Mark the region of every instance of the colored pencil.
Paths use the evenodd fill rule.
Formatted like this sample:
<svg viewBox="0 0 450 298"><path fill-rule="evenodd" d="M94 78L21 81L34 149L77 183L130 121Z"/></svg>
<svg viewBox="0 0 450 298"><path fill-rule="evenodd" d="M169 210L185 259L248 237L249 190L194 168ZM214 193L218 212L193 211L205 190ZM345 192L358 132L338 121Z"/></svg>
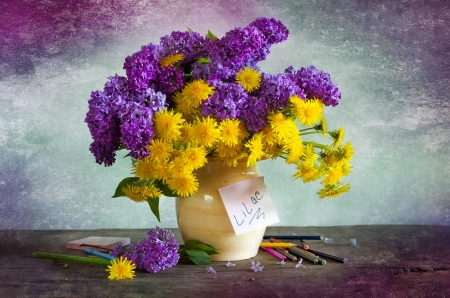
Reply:
<svg viewBox="0 0 450 298"><path fill-rule="evenodd" d="M86 248L85 250L84 248L84 252L89 255L99 257L108 260L113 260L117 258L108 254L104 253L94 250Z"/></svg>
<svg viewBox="0 0 450 298"><path fill-rule="evenodd" d="M295 255L303 257L309 260L314 262L315 264L320 263L321 265L325 265L326 264L326 260L320 258L315 255L311 252L306 251L301 249L297 247L291 247L287 250L291 253ZM270 241L273 243L283 243L283 242L279 240L274 238L270 238Z"/></svg>
<svg viewBox="0 0 450 298"><path fill-rule="evenodd" d="M276 243L268 242L261 242L260 245L260 247L295 247L296 245L297 244L281 242Z"/></svg>
<svg viewBox="0 0 450 298"><path fill-rule="evenodd" d="M281 248L275 248L274 250L279 253L290 259L290 260L295 262L296 260L297 262L297 257L291 254L287 251Z"/></svg>
<svg viewBox="0 0 450 298"><path fill-rule="evenodd" d="M309 248L308 251L309 251L319 256L324 257L338 261L343 263L347 263L347 259L345 258L340 257L328 254L320 251L314 250Z"/></svg>
<svg viewBox="0 0 450 298"><path fill-rule="evenodd" d="M53 259L56 260L65 260L69 261L86 263L104 265L111 265L111 261L103 259L90 258L73 256L47 253L40 252L36 252L32 254L39 258Z"/></svg>
<svg viewBox="0 0 450 298"><path fill-rule="evenodd" d="M277 252L271 248L267 247L259 247L262 249L272 255L278 258L278 259L285 260L286 258L285 256Z"/></svg>
<svg viewBox="0 0 450 298"><path fill-rule="evenodd" d="M323 236L317 235L265 235L264 234L263 239L268 239L273 238L286 240L287 239L293 240L297 239L310 240L323 240L324 238Z"/></svg>

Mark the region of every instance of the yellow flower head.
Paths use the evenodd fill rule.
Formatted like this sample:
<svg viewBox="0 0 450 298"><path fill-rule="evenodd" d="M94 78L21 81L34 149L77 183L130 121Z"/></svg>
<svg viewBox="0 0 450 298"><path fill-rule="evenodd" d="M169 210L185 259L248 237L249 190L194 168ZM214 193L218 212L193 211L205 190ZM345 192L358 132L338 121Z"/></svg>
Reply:
<svg viewBox="0 0 450 298"><path fill-rule="evenodd" d="M329 133L333 140L332 146L336 146L340 145L344 137L344 130L341 126L338 130L333 131Z"/></svg>
<svg viewBox="0 0 450 298"><path fill-rule="evenodd" d="M328 185L333 185L339 182L340 179L344 176L345 176L344 172L342 171L342 167L336 166L338 167L329 167L326 171L326 173L324 177L323 184Z"/></svg>
<svg viewBox="0 0 450 298"><path fill-rule="evenodd" d="M152 178L153 178L153 170L154 172L153 166L153 162L148 158L144 158L142 159L137 159L133 164L133 169L132 173L137 176L141 178L140 179L144 180L148 180Z"/></svg>
<svg viewBox="0 0 450 298"><path fill-rule="evenodd" d="M274 133L283 141L288 140L299 135L299 133L295 123L293 119L286 118L283 114L284 113L279 112L273 113L273 112L268 115L268 120Z"/></svg>
<svg viewBox="0 0 450 298"><path fill-rule="evenodd" d="M160 189L153 185L147 185L149 186L144 186L141 191L144 197L145 196L147 198L157 198L161 196L163 194Z"/></svg>
<svg viewBox="0 0 450 298"><path fill-rule="evenodd" d="M148 199L143 195L142 191L142 188L140 187L135 186L131 184L127 184L127 185L121 188L121 189L127 197L135 202L144 202Z"/></svg>
<svg viewBox="0 0 450 298"><path fill-rule="evenodd" d="M185 121L180 113L175 113L174 111L170 111L166 109L167 110L162 110L156 113L153 120L156 138L157 137L163 140L163 141L170 142L178 139L180 135L180 130L181 124Z"/></svg>
<svg viewBox="0 0 450 298"><path fill-rule="evenodd" d="M354 153L353 149L353 145L349 142L348 142L343 145L338 146L338 150L336 154L335 152L335 155L339 162L340 161L345 162L349 162L351 159Z"/></svg>
<svg viewBox="0 0 450 298"><path fill-rule="evenodd" d="M264 156L263 146L262 141L262 135L261 133L257 133L252 136L252 137L245 145L246 149L247 147L250 153L247 162L247 166L251 166L256 164L257 161L262 159Z"/></svg>
<svg viewBox="0 0 450 298"><path fill-rule="evenodd" d="M175 64L175 63L184 59L184 55L182 54L176 54L169 56L161 60L160 63L161 67L167 67L167 66Z"/></svg>
<svg viewBox="0 0 450 298"><path fill-rule="evenodd" d="M247 92L251 92L259 88L260 86L261 80L261 76L258 72L257 70L247 67L236 73L236 82L242 85Z"/></svg>
<svg viewBox="0 0 450 298"><path fill-rule="evenodd" d="M170 177L167 181L169 188L173 190L177 195L185 197L189 196L195 193L198 189L199 184L195 176L191 173L192 174L184 174L174 175Z"/></svg>
<svg viewBox="0 0 450 298"><path fill-rule="evenodd" d="M321 176L321 172L318 166L314 165L308 166L302 163L298 165L297 166L297 171L294 175L294 179L297 179L302 178L303 182L306 183L314 181L320 178Z"/></svg>
<svg viewBox="0 0 450 298"><path fill-rule="evenodd" d="M200 79L189 83L185 86L182 92L183 100L186 100L191 108L196 108L205 100L214 93L214 88L205 81Z"/></svg>
<svg viewBox="0 0 450 298"><path fill-rule="evenodd" d="M210 117L206 117L202 119L195 122L193 129L193 138L197 144L208 147L214 145L218 140L220 136L220 131L218 127L217 128L217 123L215 119Z"/></svg>
<svg viewBox="0 0 450 298"><path fill-rule="evenodd" d="M292 139L284 145L284 150L287 151L286 163L289 164L296 163L300 161L303 155L304 150L303 148L303 144L300 138L301 137L297 137Z"/></svg>
<svg viewBox="0 0 450 298"><path fill-rule="evenodd" d="M317 153L316 153L312 144L308 144L304 149L304 155L303 153L304 158L302 164L306 166L304 167L311 167L317 160Z"/></svg>
<svg viewBox="0 0 450 298"><path fill-rule="evenodd" d="M338 196L343 193L349 190L350 189L350 185L348 183L344 185L337 184L339 185L325 185L323 189L319 190L317 193L321 199L327 197L334 197Z"/></svg>
<svg viewBox="0 0 450 298"><path fill-rule="evenodd" d="M105 271L110 272L108 279L113 280L129 279L133 279L135 277L135 273L134 269L136 269L136 265L130 260L127 259L122 257L119 258L111 261L111 265L107 267Z"/></svg>
<svg viewBox="0 0 450 298"><path fill-rule="evenodd" d="M239 143L235 145L228 145L222 142L218 142L216 149L216 156L228 166L232 167L230 166L236 167L239 160L246 157L247 155L246 153L242 152L243 147L242 143Z"/></svg>
<svg viewBox="0 0 450 298"><path fill-rule="evenodd" d="M219 127L221 134L220 138L222 142L226 143L228 145L235 145L239 142L240 134L240 121L237 119L234 120L230 119L225 119L220 123Z"/></svg>
<svg viewBox="0 0 450 298"><path fill-rule="evenodd" d="M311 126L315 123L321 120L323 113L323 103L318 99L313 99L305 101L294 95L295 96L291 96L290 100L292 104L292 110L297 119L303 124L301 125Z"/></svg>
<svg viewBox="0 0 450 298"><path fill-rule="evenodd" d="M148 145L149 150L150 152L150 156L149 154L148 159L161 163L169 159L171 155L174 150L171 144L158 139L152 139L150 145Z"/></svg>
<svg viewBox="0 0 450 298"><path fill-rule="evenodd" d="M207 159L206 157L208 153L207 152L203 147L188 147L182 154L182 158L187 164L189 166L195 169L199 168L203 166L207 163Z"/></svg>
<svg viewBox="0 0 450 298"><path fill-rule="evenodd" d="M193 168L191 165L187 164L185 160L181 157L176 157L169 165L169 176L176 175L182 175L192 173Z"/></svg>
<svg viewBox="0 0 450 298"><path fill-rule="evenodd" d="M153 174L155 179L159 179L163 181L164 182L167 180L170 174L169 167L168 163L164 162L164 163L154 165L154 172Z"/></svg>

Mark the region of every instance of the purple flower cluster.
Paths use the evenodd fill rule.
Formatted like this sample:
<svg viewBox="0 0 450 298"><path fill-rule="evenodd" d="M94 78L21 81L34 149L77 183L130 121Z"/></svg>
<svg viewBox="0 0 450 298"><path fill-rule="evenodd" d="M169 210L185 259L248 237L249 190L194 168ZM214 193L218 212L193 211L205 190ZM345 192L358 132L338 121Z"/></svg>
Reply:
<svg viewBox="0 0 450 298"><path fill-rule="evenodd" d="M303 89L306 95L306 98L313 98L313 97L321 99L323 103L327 106L334 106L338 105L341 98L341 94L336 85L331 82L331 76L327 73L320 70L313 66L305 67L301 67L300 70L297 70L291 66L285 70L285 73L288 73L293 81L301 88Z"/></svg>
<svg viewBox="0 0 450 298"><path fill-rule="evenodd" d="M242 107L247 100L248 96L244 89L242 85L234 83L224 83L220 82L215 85L215 90L214 94L201 104L200 109L203 115L208 116L213 116L216 118L221 120L226 119L236 119L240 114Z"/></svg>
<svg viewBox="0 0 450 298"><path fill-rule="evenodd" d="M258 66L258 62L265 60L273 44L281 42L287 39L289 31L279 20L267 18L258 18L245 27L232 29L221 38L203 37L198 33L189 31L183 32L175 31L161 38L159 44L149 44L141 47L139 51L125 58L124 66L126 77L116 76L110 77L103 90L92 92L85 121L88 125L93 139L90 150L95 157L97 163L109 166L115 162L116 151L123 146L130 151L130 157L141 158L148 156L149 152L147 146L154 136L153 119L155 112L168 108L174 108L172 98L175 93L181 91L186 84L195 79L203 79L216 88L214 94L200 105L202 115L215 117L219 120L228 119L240 119L251 133L259 132L266 124L269 112L284 110L288 104L290 96L295 95L304 99L315 97L321 99L325 105L337 106L341 97L339 90L331 81L330 75L311 66L297 70L292 67L287 68L283 74L262 74ZM245 67L249 67L258 70L261 74L261 83L260 88L248 94L241 85L236 83L236 73ZM183 54L184 59L173 65L162 67L159 61L175 54Z"/></svg>
<svg viewBox="0 0 450 298"><path fill-rule="evenodd" d="M153 273L170 268L176 265L180 257L178 252L179 246L172 232L167 229L156 227L156 230L151 230L146 233L148 235L147 239L142 239L140 243L132 243L129 249L124 248L120 242L110 253L113 256L118 257L122 254L126 258L132 261L136 266L136 268L148 271Z"/></svg>
<svg viewBox="0 0 450 298"><path fill-rule="evenodd" d="M90 150L95 157L97 163L107 166L111 166L115 161L115 152L119 149L121 144L126 148L130 150L130 154L133 158L144 157L148 155L148 150L146 146L152 138L154 133L152 119L154 112L166 108L165 95L160 92L156 92L152 89L140 90L134 90L130 87L127 78L115 75L106 83L103 91L96 91L91 93L91 98L88 102L89 106L89 110L86 115L85 122L87 123L94 141L90 144Z"/></svg>

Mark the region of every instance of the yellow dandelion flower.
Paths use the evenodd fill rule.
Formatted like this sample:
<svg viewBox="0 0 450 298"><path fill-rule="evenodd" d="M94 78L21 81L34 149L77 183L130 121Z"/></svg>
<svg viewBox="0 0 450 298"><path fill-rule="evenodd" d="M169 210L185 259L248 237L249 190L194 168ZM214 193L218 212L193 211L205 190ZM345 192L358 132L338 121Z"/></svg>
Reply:
<svg viewBox="0 0 450 298"><path fill-rule="evenodd" d="M304 125L311 126L322 119L323 111L323 103L318 99L313 99L305 101L294 95L289 98L292 104L292 110L298 120Z"/></svg>
<svg viewBox="0 0 450 298"><path fill-rule="evenodd" d="M193 125L187 122L184 122L180 129L180 137L179 141L183 144L188 144L194 140L194 129Z"/></svg>
<svg viewBox="0 0 450 298"><path fill-rule="evenodd" d="M314 165L310 166L306 166L302 163L297 165L297 172L293 175L294 179L297 179L301 178L305 184L306 183L311 182L316 180L320 178L321 176L321 172L318 166Z"/></svg>
<svg viewBox="0 0 450 298"><path fill-rule="evenodd" d="M108 279L113 280L129 279L133 279L135 277L135 273L134 269L136 269L136 265L126 258L123 258L121 255L119 258L111 261L111 265L107 266L107 268L105 271L110 272L108 278Z"/></svg>
<svg viewBox="0 0 450 298"><path fill-rule="evenodd" d="M327 123L325 118L323 116L320 120L319 124L315 127L317 131L318 130L322 131L322 136L325 137L327 133Z"/></svg>
<svg viewBox="0 0 450 298"><path fill-rule="evenodd" d="M169 177L173 175L182 175L192 173L193 168L191 165L187 164L185 160L181 157L176 157L169 165Z"/></svg>
<svg viewBox="0 0 450 298"><path fill-rule="evenodd" d="M192 174L176 175L175 175L171 177L167 180L168 187L173 190L177 195L185 197L189 196L193 194L198 190L198 186L199 184L196 177L191 173Z"/></svg>
<svg viewBox="0 0 450 298"><path fill-rule="evenodd" d="M154 170L153 163L149 158L144 158L142 159L137 159L133 164L133 169L132 173L137 176L141 178L139 179L145 180L149 180L153 178L153 174Z"/></svg>
<svg viewBox="0 0 450 298"><path fill-rule="evenodd" d="M150 186L146 186L142 187L141 191L143 196L144 196L147 198L156 198L162 196L163 194L160 189L153 185L148 185Z"/></svg>
<svg viewBox="0 0 450 298"><path fill-rule="evenodd" d="M262 133L258 133L253 135L251 139L245 144L245 147L248 148L249 152L250 152L248 157L247 166L251 166L256 164L257 161L262 159L263 158L265 154L263 150L262 137Z"/></svg>
<svg viewBox="0 0 450 298"><path fill-rule="evenodd" d="M166 163L161 163L163 164L158 164L154 165L154 172L153 174L155 179L158 179L163 181L164 182L167 180L170 174L170 169L168 164Z"/></svg>
<svg viewBox="0 0 450 298"><path fill-rule="evenodd" d="M148 157L150 160L158 162L162 162L170 158L171 155L174 150L171 144L158 139L152 139L150 144L148 146L150 153Z"/></svg>
<svg viewBox="0 0 450 298"><path fill-rule="evenodd" d="M217 123L215 119L210 117L206 117L201 120L196 121L193 128L194 129L193 134L194 139L199 145L209 147L215 144L218 140L220 136L220 131L217 126Z"/></svg>
<svg viewBox="0 0 450 298"><path fill-rule="evenodd" d="M173 111L166 110L162 110L157 112L153 120L155 132L155 136L165 141L170 142L178 139L180 135L180 130L181 124L185 121L180 113L176 113Z"/></svg>
<svg viewBox="0 0 450 298"><path fill-rule="evenodd" d="M349 142L348 142L343 145L338 146L337 151L335 154L335 155L338 160L338 161L349 162L351 159L354 153L353 149L353 145Z"/></svg>
<svg viewBox="0 0 450 298"><path fill-rule="evenodd" d="M323 189L319 190L317 193L321 199L327 197L335 197L340 195L345 192L346 192L350 189L350 185L348 183L344 185L325 185Z"/></svg>
<svg viewBox="0 0 450 298"><path fill-rule="evenodd" d="M141 187L138 187L131 184L127 184L127 185L121 188L125 195L130 199L136 202L144 202L148 199L142 194L142 190Z"/></svg>
<svg viewBox="0 0 450 298"><path fill-rule="evenodd" d="M340 145L344 137L344 128L342 127L338 128L340 129L330 132L329 133L333 140L332 146L336 146Z"/></svg>
<svg viewBox="0 0 450 298"><path fill-rule="evenodd" d="M344 176L344 172L342 171L342 167L329 167L326 171L326 173L324 177L323 184L329 185L333 185L339 182L340 179Z"/></svg>
<svg viewBox="0 0 450 298"><path fill-rule="evenodd" d="M251 92L259 88L260 86L261 80L261 76L256 69L246 67L240 71L236 73L236 82L242 85L247 92Z"/></svg>
<svg viewBox="0 0 450 298"><path fill-rule="evenodd" d="M237 119L234 120L230 119L225 119L220 123L219 128L219 129L221 133L220 140L228 145L235 145L239 142L240 134L240 121Z"/></svg>
<svg viewBox="0 0 450 298"><path fill-rule="evenodd" d="M189 83L185 86L182 92L183 97L188 103L191 108L197 108L200 104L214 93L214 88L205 81L200 79Z"/></svg>
<svg viewBox="0 0 450 298"><path fill-rule="evenodd" d="M281 112L273 113L273 112L268 115L268 120L274 133L283 141L284 140L293 138L294 136L299 134L294 120L289 118L286 118Z"/></svg>
<svg viewBox="0 0 450 298"><path fill-rule="evenodd" d="M318 158L316 153L312 144L308 144L304 149L304 152L302 164L304 164L306 167L311 166L316 162Z"/></svg>
<svg viewBox="0 0 450 298"><path fill-rule="evenodd" d="M296 163L300 161L303 155L304 150L302 140L298 137L290 140L290 141L285 144L284 148L287 152L286 163L289 164Z"/></svg>
<svg viewBox="0 0 450 298"><path fill-rule="evenodd" d="M159 62L162 68L169 66L170 65L176 64L175 63L184 59L184 55L182 54L175 54L170 56L169 56L163 59Z"/></svg>
<svg viewBox="0 0 450 298"><path fill-rule="evenodd" d="M199 168L203 166L207 163L207 159L206 157L208 153L207 152L203 147L189 147L182 153L181 157L188 165L194 169L195 169Z"/></svg>
<svg viewBox="0 0 450 298"><path fill-rule="evenodd" d="M239 143L235 145L228 145L220 141L215 149L216 154L214 155L217 156L219 160L224 162L227 166L231 166L236 167L239 160L244 158L247 157L247 153L242 152L243 144Z"/></svg>
<svg viewBox="0 0 450 298"><path fill-rule="evenodd" d="M199 111L191 107L189 101L184 98L183 93L182 93L178 91L173 95L172 99L175 104L175 110L181 112L183 117L186 121L192 121L193 116L199 113Z"/></svg>

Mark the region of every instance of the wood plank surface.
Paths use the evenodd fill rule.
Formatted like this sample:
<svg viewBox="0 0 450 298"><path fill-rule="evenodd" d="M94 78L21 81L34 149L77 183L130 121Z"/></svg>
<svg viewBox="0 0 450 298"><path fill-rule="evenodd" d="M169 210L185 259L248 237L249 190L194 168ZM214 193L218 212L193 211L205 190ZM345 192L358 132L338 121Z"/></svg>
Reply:
<svg viewBox="0 0 450 298"><path fill-rule="evenodd" d="M252 259L234 262L234 267L225 266L226 262L217 262L211 266L217 271L217 279L206 273L208 266L184 264L156 273L137 271L134 279L114 281L108 280L105 266L67 262L67 269L63 262L33 257L32 253L36 251L84 256L84 252L65 249L65 242L91 236L130 237L134 243L145 237L145 230L54 230L0 231L0 297L235 297L427 297L450 297L450 226L430 226L380 225L376 226L302 227L268 227L266 234L322 235L333 240L333 244L326 244L320 241L306 241L313 249L348 258L347 264L327 259L327 265L316 265L304 259L303 263L307 268L295 268L296 263L289 261L282 265L276 263L280 261L262 250ZM262 272L253 272L250 268L250 261L260 262L264 268ZM178 241L182 243L177 229L172 229ZM355 238L358 248L351 246L350 238Z"/></svg>

